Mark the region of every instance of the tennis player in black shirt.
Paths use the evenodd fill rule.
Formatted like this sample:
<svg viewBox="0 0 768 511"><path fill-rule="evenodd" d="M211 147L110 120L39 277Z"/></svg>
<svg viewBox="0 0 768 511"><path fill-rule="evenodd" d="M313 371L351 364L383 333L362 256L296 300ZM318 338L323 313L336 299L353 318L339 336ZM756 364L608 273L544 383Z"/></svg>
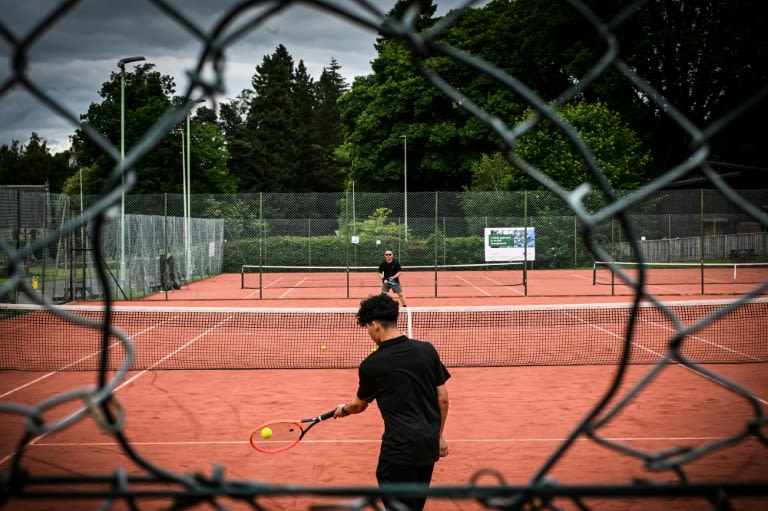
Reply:
<svg viewBox="0 0 768 511"><path fill-rule="evenodd" d="M386 249L384 255L384 260L379 264L378 272L382 282L381 289L381 293L387 294L390 289L396 293L402 306L406 307L404 292L400 279L402 268L400 262L394 258L394 254L392 250Z"/></svg>
<svg viewBox="0 0 768 511"><path fill-rule="evenodd" d="M371 402L376 401L384 422L384 428L376 474L379 485L390 483L416 483L430 486L435 461L448 454L448 444L442 436L449 408L449 400L445 383L451 377L432 344L409 338L399 332L397 324L399 307L396 301L386 294L379 294L363 300L357 313L357 323L366 329L378 348L362 361L359 367L359 384L356 396L351 402L338 405L334 419L363 412ZM414 511L423 510L426 498L403 498L398 500ZM386 509L392 509L390 499L383 499Z"/></svg>

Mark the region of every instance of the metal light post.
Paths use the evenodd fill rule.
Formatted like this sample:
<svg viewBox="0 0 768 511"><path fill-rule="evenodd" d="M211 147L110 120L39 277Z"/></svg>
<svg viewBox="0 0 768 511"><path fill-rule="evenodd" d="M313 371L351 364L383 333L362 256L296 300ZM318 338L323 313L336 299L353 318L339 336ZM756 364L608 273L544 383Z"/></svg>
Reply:
<svg viewBox="0 0 768 511"><path fill-rule="evenodd" d="M401 135L401 138L403 138L404 144L404 214L405 236L405 243L408 239L408 213L407 190L407 135Z"/></svg>
<svg viewBox="0 0 768 511"><path fill-rule="evenodd" d="M186 262L186 282L191 282L191 269L192 265L191 252L191 140L190 117L190 112L188 112L186 118L186 152L182 144L182 158L186 157L186 162L182 162L183 177L184 211L184 239ZM194 103L204 103L205 99L200 98Z"/></svg>
<svg viewBox="0 0 768 511"><path fill-rule="evenodd" d="M121 172L122 179L121 202L120 227L120 256L119 281L121 288L124 288L126 271L125 266L125 191L125 171L123 167L124 162L125 140L125 65L133 62L144 61L146 57L140 56L120 59L117 64L120 69L121 77L120 119L120 132Z"/></svg>

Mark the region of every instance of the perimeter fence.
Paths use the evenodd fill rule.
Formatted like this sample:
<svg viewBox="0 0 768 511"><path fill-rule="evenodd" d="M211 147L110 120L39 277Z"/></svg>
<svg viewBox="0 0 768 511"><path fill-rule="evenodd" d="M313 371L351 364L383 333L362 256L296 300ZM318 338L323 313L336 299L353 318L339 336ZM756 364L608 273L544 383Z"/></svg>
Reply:
<svg viewBox="0 0 768 511"><path fill-rule="evenodd" d="M97 241L85 224L78 229L64 230L64 226L77 222L86 209L97 201L99 197L74 197L62 194L52 194L43 189L10 186L0 188L0 237L16 250L26 251L22 264L10 273L5 259L0 264L0 285L6 284L7 274L15 272L26 280L40 296L57 303L75 300L101 300L108 296L118 299L140 298L162 290L178 289L186 283L222 273L223 264L224 224L223 219L191 218L172 214L162 208L171 197L126 196L126 212L106 224ZM0 302L30 302L17 288L9 286L0 296ZM160 209L142 207L146 201L160 202ZM97 274L100 267L108 274L105 282ZM37 244L47 238L49 243Z"/></svg>
<svg viewBox="0 0 768 511"><path fill-rule="evenodd" d="M747 498L751 509L764 509L768 500L766 471L754 481L740 478L746 466L720 467L720 459L734 451L749 452L746 463L762 463L768 450L766 405L751 385L734 382L720 369L688 359L686 348L699 341L698 334L741 309L768 290L768 281L757 282L751 290L689 324L645 287L646 253L641 242L672 235L672 225L689 224L692 236L719 235L722 214L738 229L768 230L768 218L762 202L750 200L746 191L733 190L709 163L710 140L734 123L745 122L768 97L768 83L757 83L725 112L711 112L711 123L700 127L660 93L670 84L642 76L622 58L616 33L623 23L648 8L675 4L642 0L626 3L613 19L602 20L581 0L562 2L563 16L579 23L591 48L600 45L600 54L583 74L568 77L568 86L552 97L541 98L520 77L509 74L500 65L460 51L440 40L443 33L467 12L459 8L423 33L416 28L418 12L410 7L401 19L386 17L373 1L245 1L223 8L210 30L201 29L196 18L162 0L152 0L152 5L202 48L182 100L143 135L123 158L111 142L66 109L64 98L51 95L49 84L28 73L36 43L54 26L71 18L79 2L72 0L40 13L39 21L20 36L0 18L0 35L10 50L9 75L0 82L0 101L6 101L8 91L19 88L91 138L115 164L103 194L75 215L55 217L50 230L22 244L22 233L0 238L7 276L0 286L0 296L21 295L67 324L95 331L99 360L96 386L59 391L35 403L17 402L7 395L0 404L0 413L11 416L21 428L13 451L0 461L0 505L22 508L48 499L63 507L72 502L101 499L101 509L159 507L161 499L168 509L186 509L201 505L223 510L228 501L253 509L266 509L264 498L287 495L323 499L356 496L359 500L319 505L314 509L379 509L380 497L423 496L461 501L499 510L562 509L562 503L581 510L599 506L609 499L636 499L645 509L664 497L674 499L669 508L692 500L694 506L728 511ZM445 216L445 238L453 229L473 237L486 221L530 225L556 239L537 256L537 263L588 265L589 260L612 262L622 242L640 265L631 273L614 264L612 272L634 290L611 383L524 484L508 484L493 467L467 475L467 484L452 487L400 485L389 487L327 487L277 486L261 481L230 480L220 465L213 465L210 475L177 473L145 458L122 429L127 417L113 394L126 379L136 356L134 340L113 324L112 295L106 292L104 311L97 319L78 316L50 302L28 278L27 269L44 250L53 251L63 238L85 229L81 250L92 250L96 278L104 290L110 288L115 256L106 254L105 241L118 204L136 182L135 164L184 119L202 94L214 101L225 93L226 49L250 32L269 27L270 18L300 3L383 36L401 40L420 76L496 137L508 161L549 192L554 203L533 211L499 205L504 217L465 211L456 227L446 220L462 201L431 193L422 201L424 212L398 210L399 198L383 196L366 206L355 197L343 197L346 206L317 219L307 213L287 220L281 228L279 209L262 196L255 214L256 197L250 200L251 215L214 220L225 224L223 233L237 232L236 263L274 262L266 258L281 252L266 243L266 234L322 232L325 237L338 228L342 239L354 234L358 213L364 225L374 208L392 208L394 229L389 244L398 242L401 256L416 257L415 242L436 232ZM631 95L669 124L686 149L686 156L644 187L625 194L614 190L586 140L559 113L560 107L584 97L607 74L621 75ZM697 393L706 397L708 390L726 391L743 415L724 433L699 429L672 446L640 448L604 429L652 385L663 385L659 377L671 362L701 376ZM74 455L72 466L63 467L34 459L27 448L38 439L90 420L98 423L133 464L131 471L119 466L101 473L88 472ZM594 184L566 187L514 152L518 139L547 121L574 147ZM571 452L578 439L591 444L595 453L607 451L637 463L627 481L590 485L552 479L555 466ZM440 74L439 64L449 59L473 76L482 75L535 112L523 121L508 119L465 95ZM639 326L640 306L651 307L670 322L668 332L660 342L658 358L629 390L622 389ZM690 202L690 222L663 216L686 212L661 210L657 202L666 187L695 170L701 174L729 211L709 211L710 197ZM749 320L759 348L767 330L764 319ZM181 216L178 206L160 212L132 211L130 215ZM665 35L672 49L686 35L670 29ZM62 419L50 409L59 406L75 411ZM702 467L713 465L714 479L701 479ZM199 200L191 215L206 219ZM747 63L751 69L765 70L764 61ZM680 396L670 395L662 406L679 403ZM40 334L34 322L24 336ZM593 255L578 255L578 243ZM729 4L713 2L704 7L714 9ZM354 221L338 223L342 212ZM288 202L296 199L287 195L272 198ZM446 242L445 257L455 253ZM706 204L706 215L693 204ZM750 2L738 4L737 10L749 8ZM522 200L525 205L537 203L529 197ZM689 442L693 437L702 442L692 447ZM494 484L480 484L489 475ZM560 246L557 256L546 253ZM715 20L719 13L706 10Z"/></svg>
<svg viewBox="0 0 768 511"><path fill-rule="evenodd" d="M527 263L528 269L590 268L596 259L581 236L579 219L558 195L550 191L492 192L435 192L409 192L406 199L405 193L325 193L193 194L190 198L191 218L185 220L183 195L126 195L124 216L104 225L100 250L96 252L85 228L68 232L53 243L28 252L24 267L28 281L36 280L39 292L56 301L100 299L107 294L120 299L141 297L221 273L240 273L242 266L373 267L379 264L384 247L393 249L406 266L477 265L487 262L485 228L528 228L536 242ZM717 189L660 190L628 208L627 215L637 228L640 244L636 246L615 217L595 228L592 237L609 251L612 261L636 261L638 247L645 261L653 263L688 262L764 261L768 259L768 233ZM0 233L14 248L24 248L96 205L99 196L76 197L12 188L3 189ZM740 197L758 209L768 203L767 190L739 190ZM590 196L584 205L590 211L599 211L609 205L604 198ZM96 265L103 264L110 276L106 289L98 282ZM4 301L17 301L18 296L6 296ZM632 192L618 191L617 196L627 196Z"/></svg>

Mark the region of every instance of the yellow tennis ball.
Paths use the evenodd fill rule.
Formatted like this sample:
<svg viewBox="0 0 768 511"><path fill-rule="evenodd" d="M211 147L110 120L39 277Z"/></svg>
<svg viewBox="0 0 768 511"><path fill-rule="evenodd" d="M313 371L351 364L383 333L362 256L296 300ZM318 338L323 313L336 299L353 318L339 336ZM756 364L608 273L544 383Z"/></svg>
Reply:
<svg viewBox="0 0 768 511"><path fill-rule="evenodd" d="M323 344L322 346L321 344L321 350L327 350L327 345Z"/></svg>
<svg viewBox="0 0 768 511"><path fill-rule="evenodd" d="M268 439L272 436L272 432L271 428L267 427L264 427L261 431L261 435L263 439Z"/></svg>

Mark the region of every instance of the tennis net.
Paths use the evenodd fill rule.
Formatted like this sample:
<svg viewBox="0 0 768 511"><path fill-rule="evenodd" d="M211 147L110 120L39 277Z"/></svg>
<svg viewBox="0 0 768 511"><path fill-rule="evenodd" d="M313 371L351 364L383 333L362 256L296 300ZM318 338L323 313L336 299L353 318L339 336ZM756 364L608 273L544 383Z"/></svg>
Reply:
<svg viewBox="0 0 768 511"><path fill-rule="evenodd" d="M751 286L768 281L768 262L717 263L711 262L671 262L669 263L643 263L647 285L671 285L691 287L696 287L701 293L710 292L714 293L737 286ZM610 285L613 291L616 285L625 284L616 274L615 268L620 269L632 278L636 278L640 267L640 263L634 262L613 262L595 261L593 265L593 285Z"/></svg>
<svg viewBox="0 0 768 511"><path fill-rule="evenodd" d="M321 288L331 293L338 291L338 297L367 296L373 288L380 286L377 266L297 266L241 265L241 289L258 289L263 299L263 290L314 288ZM417 293L421 296L440 296L440 290L447 288L466 288L466 293L451 293L452 296L476 296L479 289L526 288L526 265L522 262L487 262L489 263L423 265L403 266L403 275L401 282L409 289L417 288L428 289L428 293ZM516 291L515 295L528 294L524 291ZM494 293L498 296L505 293ZM357 290L363 290L362 295Z"/></svg>
<svg viewBox="0 0 768 511"><path fill-rule="evenodd" d="M354 308L287 309L143 307L118 307L113 310L111 324L129 337L135 349L131 370L177 369L354 368L375 347L364 329L357 326ZM404 308L399 319L401 331L415 338L430 341L437 347L446 365L455 367L616 364L619 360L631 311L627 304L596 304L588 305ZM97 370L100 362L101 331L78 325L38 306L2 305L0 309L0 369L36 371ZM763 337L768 328L768 299L758 299L743 305L683 338L681 353L699 363L743 363L768 361L768 346ZM657 363L676 334L675 324L657 307L641 306L637 318L629 363L642 364ZM726 306L728 302L709 301L667 302L668 311L678 317L682 325L689 326ZM63 306L58 309L79 319L98 323L104 320L104 311L94 306ZM116 335L111 338L107 367L114 369L125 366L126 348Z"/></svg>

